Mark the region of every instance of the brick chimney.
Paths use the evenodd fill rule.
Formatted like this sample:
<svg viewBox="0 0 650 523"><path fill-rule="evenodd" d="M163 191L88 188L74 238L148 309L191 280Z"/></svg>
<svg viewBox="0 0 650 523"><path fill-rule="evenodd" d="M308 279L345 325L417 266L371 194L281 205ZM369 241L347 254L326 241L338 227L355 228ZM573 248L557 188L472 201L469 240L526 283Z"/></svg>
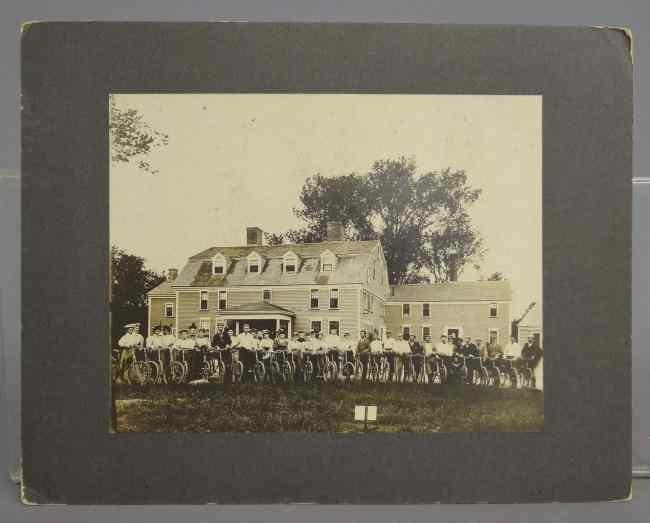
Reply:
<svg viewBox="0 0 650 523"><path fill-rule="evenodd" d="M172 282L177 278L178 274L178 269L174 268L169 268L167 272L167 274L166 278L168 282Z"/></svg>
<svg viewBox="0 0 650 523"><path fill-rule="evenodd" d="M263 231L258 227L247 227L246 232L246 240L248 246L254 245L261 246L263 241Z"/></svg>
<svg viewBox="0 0 650 523"><path fill-rule="evenodd" d="M345 226L340 222L328 222L326 232L326 241L343 241L345 238Z"/></svg>

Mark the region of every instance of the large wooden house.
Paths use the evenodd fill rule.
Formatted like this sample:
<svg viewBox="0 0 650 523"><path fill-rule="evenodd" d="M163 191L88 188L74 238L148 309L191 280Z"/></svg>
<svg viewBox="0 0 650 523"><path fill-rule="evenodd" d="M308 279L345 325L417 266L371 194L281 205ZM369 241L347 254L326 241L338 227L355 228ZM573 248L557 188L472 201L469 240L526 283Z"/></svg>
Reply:
<svg viewBox="0 0 650 523"><path fill-rule="evenodd" d="M340 333L349 332L351 336L357 337L361 329L381 331L384 325L384 304L389 292L387 269L380 241L343 241L343 227L338 224L331 224L326 242L271 246L262 244L262 231L258 228L247 228L247 246L212 247L190 257L180 273L170 270L166 281L148 293L149 309L149 330L156 325L171 325L176 332L192 324L209 329L212 334L218 324L229 324L237 333L246 322L256 329L266 328L275 332L281 328L289 334L299 331L314 331L328 333L333 327Z"/></svg>
<svg viewBox="0 0 650 523"><path fill-rule="evenodd" d="M149 332L155 325L169 325L176 332L193 324L213 333L218 325L228 324L237 334L245 322L257 329L266 328L275 332L281 328L290 335L298 331L328 332L334 328L341 334L347 332L356 339L362 329L383 336L388 327L395 336L413 333L420 339L427 335L437 338L441 333L463 335L506 343L509 332L511 291L508 282L452 282L443 284L389 285L386 261L380 241L344 241L342 225L332 223L328 228L327 240L319 243L263 245L261 229L247 228L247 245L212 247L190 257L180 273L170 268L166 281L148 293L149 311Z"/></svg>

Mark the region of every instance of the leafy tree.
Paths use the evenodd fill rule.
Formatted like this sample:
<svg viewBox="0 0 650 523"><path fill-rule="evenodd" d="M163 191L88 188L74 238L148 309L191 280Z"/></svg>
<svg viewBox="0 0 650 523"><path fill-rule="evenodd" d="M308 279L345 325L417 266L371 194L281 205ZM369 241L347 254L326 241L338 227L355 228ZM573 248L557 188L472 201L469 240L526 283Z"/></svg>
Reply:
<svg viewBox="0 0 650 523"><path fill-rule="evenodd" d="M402 157L395 160L388 159L376 161L368 174L360 175L355 173L334 177L326 177L319 174L307 179L300 194L300 205L292 212L306 224L303 228L266 236L268 243L321 241L326 238L326 223L334 221L344 224L346 238L353 240L381 239L391 283L409 283L434 280L444 281L461 272L466 263L479 264L484 252L480 235L473 227L466 209L480 197L480 190L468 187L466 173L449 169L417 175L415 160Z"/></svg>
<svg viewBox="0 0 650 523"><path fill-rule="evenodd" d="M146 330L147 312L147 298L146 293L164 281L165 277L145 267L145 260L141 257L129 253L115 246L111 246L111 293L112 337L114 345L123 332L123 324L137 321L141 323L144 331Z"/></svg>
<svg viewBox="0 0 650 523"><path fill-rule="evenodd" d="M156 174L160 171L153 168L146 156L155 148L168 145L168 135L153 129L145 121L143 115L135 109L118 107L114 95L109 95L109 131L111 160L115 162L122 162L127 163L133 160L142 171L152 174Z"/></svg>

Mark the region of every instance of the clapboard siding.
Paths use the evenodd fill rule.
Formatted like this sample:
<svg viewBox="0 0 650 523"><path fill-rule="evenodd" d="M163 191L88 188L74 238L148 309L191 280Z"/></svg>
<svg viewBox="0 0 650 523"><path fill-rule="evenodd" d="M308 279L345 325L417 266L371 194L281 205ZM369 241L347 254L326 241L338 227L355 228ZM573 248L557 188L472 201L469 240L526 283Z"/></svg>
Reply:
<svg viewBox="0 0 650 523"><path fill-rule="evenodd" d="M381 336L385 327L385 301L382 295L376 295L373 291L374 289L367 287L363 287L365 291L373 295L374 306L367 313L362 300L361 302L360 313L360 318L361 328L366 330L370 334L376 333Z"/></svg>
<svg viewBox="0 0 650 523"><path fill-rule="evenodd" d="M148 329L150 334L153 328L158 325L163 326L169 326L174 328L176 311L174 306L174 317L165 317L165 304L170 302L175 304L175 298L171 297L167 298L163 297L150 297L149 308L150 306L150 312Z"/></svg>
<svg viewBox="0 0 650 523"><path fill-rule="evenodd" d="M461 327L463 336L469 336L474 339L489 340L489 329L498 329L498 343L504 345L508 343L510 334L510 303L499 303L497 318L489 318L489 302L477 302L475 303L430 303L431 313L429 320L422 317L422 303L410 303L411 313L409 318L402 318L402 304L385 304L386 324L396 337L401 335L403 325L409 325L412 333L420 340L422 339L422 328L426 326L430 327L432 338L436 339L442 334L446 334L445 329L453 327Z"/></svg>
<svg viewBox="0 0 650 523"><path fill-rule="evenodd" d="M341 333L348 331L351 336L358 336L359 312L358 288L339 288L339 309L329 309L329 301L330 287L319 287L299 286L301 287L272 288L271 303L293 311L296 315L292 328L293 332L311 330L311 320L319 320L323 322L323 330L328 331L330 320L339 321ZM218 289L209 289L209 296L208 311L199 311L200 301L199 289L195 290L179 291L178 307L179 323L179 328L186 328L193 323L199 326L201 318L210 318L210 332L213 333L216 325ZM229 308L239 305L262 302L263 287L257 287L252 289L227 289L227 300ZM319 308L315 310L310 309L310 292L313 287L319 290Z"/></svg>

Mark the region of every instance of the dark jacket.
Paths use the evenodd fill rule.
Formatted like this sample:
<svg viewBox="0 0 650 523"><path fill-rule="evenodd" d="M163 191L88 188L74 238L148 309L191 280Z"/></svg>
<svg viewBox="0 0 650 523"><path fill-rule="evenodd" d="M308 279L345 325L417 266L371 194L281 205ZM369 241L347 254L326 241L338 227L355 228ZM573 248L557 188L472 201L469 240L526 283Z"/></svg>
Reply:
<svg viewBox="0 0 650 523"><path fill-rule="evenodd" d="M370 344L371 342L370 338L369 337L365 337L360 339L357 345L357 352L360 353L370 352L371 348Z"/></svg>
<svg viewBox="0 0 650 523"><path fill-rule="evenodd" d="M415 342L409 342L410 349L413 354L423 354L424 352L424 347L417 341L413 341Z"/></svg>
<svg viewBox="0 0 650 523"><path fill-rule="evenodd" d="M477 346L473 343L469 343L465 348L465 355L467 356L471 356L476 357L481 356L480 352Z"/></svg>
<svg viewBox="0 0 650 523"><path fill-rule="evenodd" d="M212 339L212 348L218 348L222 349L226 347L231 344L231 340L229 335L226 331L222 333L216 332Z"/></svg>
<svg viewBox="0 0 650 523"><path fill-rule="evenodd" d="M533 367L535 367L541 358L543 354L541 347L534 342L532 344L526 343L522 349L521 357L530 361Z"/></svg>

